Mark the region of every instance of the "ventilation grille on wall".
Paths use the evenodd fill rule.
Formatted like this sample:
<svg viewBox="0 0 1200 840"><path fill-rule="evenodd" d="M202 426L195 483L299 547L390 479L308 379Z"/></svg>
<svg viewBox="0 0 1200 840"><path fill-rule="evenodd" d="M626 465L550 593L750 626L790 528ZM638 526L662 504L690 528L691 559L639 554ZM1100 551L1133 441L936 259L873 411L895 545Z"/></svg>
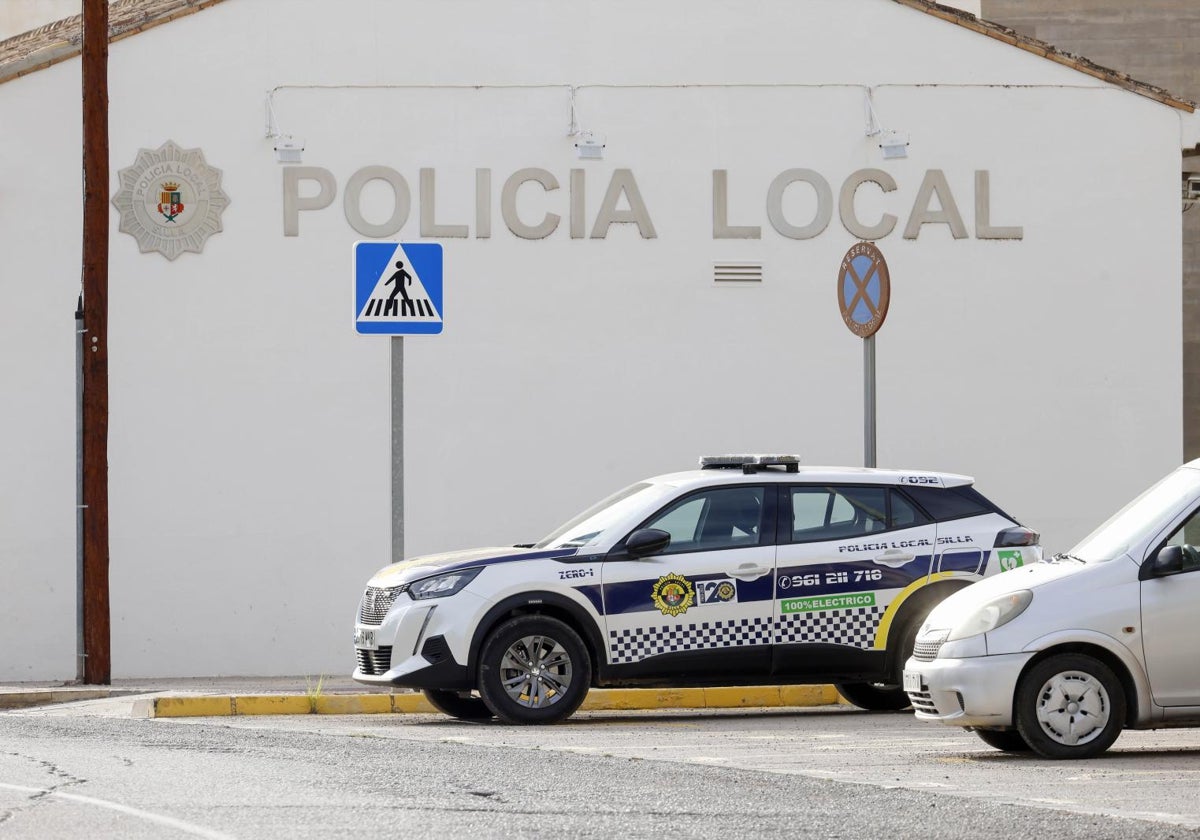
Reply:
<svg viewBox="0 0 1200 840"><path fill-rule="evenodd" d="M754 262L723 262L714 264L713 278L715 282L732 284L759 283L763 281L763 264Z"/></svg>

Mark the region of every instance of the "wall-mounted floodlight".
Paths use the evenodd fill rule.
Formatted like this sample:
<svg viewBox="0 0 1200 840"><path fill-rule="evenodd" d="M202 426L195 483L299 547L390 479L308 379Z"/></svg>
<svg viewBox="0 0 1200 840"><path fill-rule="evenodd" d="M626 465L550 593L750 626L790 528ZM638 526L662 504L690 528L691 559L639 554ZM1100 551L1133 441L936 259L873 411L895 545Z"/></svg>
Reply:
<svg viewBox="0 0 1200 840"><path fill-rule="evenodd" d="M575 138L575 146L578 158L582 160L598 160L603 158L603 151L605 144L603 137L596 137L592 131L582 129L576 105L576 88L572 85L569 90L570 99L569 106L569 122L567 132L568 138Z"/></svg>
<svg viewBox="0 0 1200 840"><path fill-rule="evenodd" d="M275 136L275 144L274 148L278 163L302 163L302 154L304 150L304 141L289 135Z"/></svg>
<svg viewBox="0 0 1200 840"><path fill-rule="evenodd" d="M302 162L302 154L305 148L304 141L282 131L278 124L273 105L273 91L268 91L266 98L266 126L265 137L273 141L277 161L282 164Z"/></svg>
<svg viewBox="0 0 1200 840"><path fill-rule="evenodd" d="M880 148L884 159L893 159L906 158L909 139L908 134L884 128L875 110L870 89L867 89L864 99L866 122L866 137L878 138Z"/></svg>
<svg viewBox="0 0 1200 840"><path fill-rule="evenodd" d="M579 134L578 142L575 143L578 158L582 160L597 160L603 158L603 152L605 145L603 141L595 137L591 131L584 131Z"/></svg>
<svg viewBox="0 0 1200 840"><path fill-rule="evenodd" d="M891 130L886 130L881 133L879 145L884 159L898 159L907 157L907 149L909 144L908 135Z"/></svg>

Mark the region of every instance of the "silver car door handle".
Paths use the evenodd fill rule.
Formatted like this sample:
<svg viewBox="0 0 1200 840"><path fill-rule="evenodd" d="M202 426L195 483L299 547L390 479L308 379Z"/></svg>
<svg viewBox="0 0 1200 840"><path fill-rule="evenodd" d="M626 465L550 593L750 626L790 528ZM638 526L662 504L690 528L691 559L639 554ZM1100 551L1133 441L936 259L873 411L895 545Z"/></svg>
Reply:
<svg viewBox="0 0 1200 840"><path fill-rule="evenodd" d="M746 580L753 580L768 574L772 568L758 565L754 563L745 563L738 566L736 570L730 573L733 577Z"/></svg>
<svg viewBox="0 0 1200 840"><path fill-rule="evenodd" d="M909 552L894 549L886 551L872 559L874 563L894 568L904 565L913 560L915 555Z"/></svg>

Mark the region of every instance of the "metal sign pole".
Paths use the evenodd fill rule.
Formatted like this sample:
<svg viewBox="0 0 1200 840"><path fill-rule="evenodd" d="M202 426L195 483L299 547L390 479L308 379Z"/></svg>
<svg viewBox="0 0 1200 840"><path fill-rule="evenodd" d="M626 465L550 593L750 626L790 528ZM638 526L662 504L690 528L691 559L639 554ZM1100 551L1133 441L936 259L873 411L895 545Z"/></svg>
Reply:
<svg viewBox="0 0 1200 840"><path fill-rule="evenodd" d="M403 337L396 336L391 339L391 425L392 434L391 519L392 524L391 553L392 563L399 563L405 559L404 546L404 356Z"/></svg>
<svg viewBox="0 0 1200 840"><path fill-rule="evenodd" d="M871 335L863 340L864 358L864 466L870 468L876 467L876 381L875 336Z"/></svg>
<svg viewBox="0 0 1200 840"><path fill-rule="evenodd" d="M391 488L390 513L392 562L401 562L405 555L404 442L404 335L437 335L443 331L443 249L440 243L407 243L363 240L353 244L354 323L357 334L390 336Z"/></svg>
<svg viewBox="0 0 1200 840"><path fill-rule="evenodd" d="M838 302L842 318L852 333L863 339L864 403L864 467L871 468L877 467L876 436L876 379L875 334L883 324L890 304L891 288L890 274L884 255L870 242L859 242L850 248L843 258L838 276Z"/></svg>

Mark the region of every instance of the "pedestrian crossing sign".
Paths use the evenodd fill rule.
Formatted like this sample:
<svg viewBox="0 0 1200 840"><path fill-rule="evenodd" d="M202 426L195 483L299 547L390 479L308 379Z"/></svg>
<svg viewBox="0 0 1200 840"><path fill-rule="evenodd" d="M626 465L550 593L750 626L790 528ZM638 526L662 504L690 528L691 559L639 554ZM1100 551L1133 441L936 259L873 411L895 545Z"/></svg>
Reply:
<svg viewBox="0 0 1200 840"><path fill-rule="evenodd" d="M361 241L354 244L355 309L355 329L359 334L394 335L439 334L443 328L443 245L436 243L407 243L372 241Z"/></svg>

